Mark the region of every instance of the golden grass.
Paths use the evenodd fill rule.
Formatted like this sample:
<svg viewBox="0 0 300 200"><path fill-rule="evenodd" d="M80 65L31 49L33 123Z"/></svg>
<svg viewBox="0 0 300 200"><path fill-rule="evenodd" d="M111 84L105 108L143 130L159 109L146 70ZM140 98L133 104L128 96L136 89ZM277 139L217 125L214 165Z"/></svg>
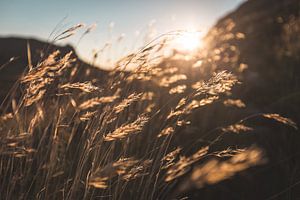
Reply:
<svg viewBox="0 0 300 200"><path fill-rule="evenodd" d="M239 83L237 76L227 71L210 72L196 80L189 77L188 71L193 69L200 70L207 60L198 58L187 64L184 69L166 64L173 58L164 58L157 64L153 55L162 51L165 47L167 39L156 44L148 46L136 53L128 56L120 61L114 70L107 75L105 83L99 85L91 80L74 82L74 76L84 76L76 73L77 66L70 53L63 56L56 50L36 66L32 66L20 81L25 93L16 101L12 92L12 111L2 114L0 118L0 177L1 193L5 199L91 199L101 196L111 199L158 199L163 191L172 190L176 180L180 185L180 191L186 191L190 188L199 188L225 180L246 169L266 162L263 151L257 147L242 148L229 146L221 151L210 150L210 146L221 137L212 138L213 142L205 140L205 136L201 135L191 138L182 131L195 125L192 116L197 116L203 107L208 108L219 101L224 102L225 106L247 107L241 100L226 99L231 93L233 87ZM222 133L227 132L239 133L244 131L251 132L255 129L242 124L248 119L244 119L235 124L222 127ZM264 117L297 128L292 120L276 114L258 114ZM83 25L76 25L56 37L57 41L67 37ZM243 33L224 35L224 40L234 37L241 39L246 38ZM122 71L131 64L136 66L132 71ZM229 22L228 29L232 29L233 24Z"/></svg>

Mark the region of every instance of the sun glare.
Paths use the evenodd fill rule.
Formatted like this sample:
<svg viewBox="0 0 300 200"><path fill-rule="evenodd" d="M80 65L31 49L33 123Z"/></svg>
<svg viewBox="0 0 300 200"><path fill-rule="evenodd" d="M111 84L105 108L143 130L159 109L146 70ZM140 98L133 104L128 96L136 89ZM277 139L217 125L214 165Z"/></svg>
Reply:
<svg viewBox="0 0 300 200"><path fill-rule="evenodd" d="M201 41L201 36L199 32L186 32L179 36L175 41L175 47L177 50L184 51L192 51L196 50L200 48L202 44Z"/></svg>

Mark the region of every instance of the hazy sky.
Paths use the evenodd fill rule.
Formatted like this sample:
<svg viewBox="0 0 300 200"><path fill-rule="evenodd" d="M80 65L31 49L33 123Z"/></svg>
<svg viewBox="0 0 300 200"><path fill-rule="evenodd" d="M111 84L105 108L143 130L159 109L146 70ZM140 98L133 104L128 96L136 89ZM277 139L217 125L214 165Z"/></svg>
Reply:
<svg viewBox="0 0 300 200"><path fill-rule="evenodd" d="M142 0L44 0L0 0L0 36L5 36L12 35L17 36L36 37L42 39L47 39L57 24L63 20L61 30L65 29L77 23L83 23L87 25L97 23L97 28L91 33L82 39L78 46L77 45L80 33L60 43L70 43L77 47L77 52L83 57L87 58L91 55L92 49L101 49L107 41L112 41L117 39L121 34L125 35L124 40L115 49L115 54L121 54L141 44L142 37L136 34L142 35L147 32L149 23L153 21L157 35L173 30L194 28L197 29L207 29L215 23L217 19L221 17L238 6L244 0L150 0L148 1ZM112 21L114 26L110 34L109 27Z"/></svg>

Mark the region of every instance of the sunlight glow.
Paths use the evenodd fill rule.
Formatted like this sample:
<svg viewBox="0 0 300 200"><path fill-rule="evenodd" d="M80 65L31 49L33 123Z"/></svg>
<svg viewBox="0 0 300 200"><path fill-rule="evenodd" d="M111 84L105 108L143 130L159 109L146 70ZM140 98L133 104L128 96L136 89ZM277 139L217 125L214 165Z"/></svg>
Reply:
<svg viewBox="0 0 300 200"><path fill-rule="evenodd" d="M200 48L202 44L201 41L201 36L200 32L186 32L181 35L174 41L175 43L175 49L179 50L180 51L194 51Z"/></svg>

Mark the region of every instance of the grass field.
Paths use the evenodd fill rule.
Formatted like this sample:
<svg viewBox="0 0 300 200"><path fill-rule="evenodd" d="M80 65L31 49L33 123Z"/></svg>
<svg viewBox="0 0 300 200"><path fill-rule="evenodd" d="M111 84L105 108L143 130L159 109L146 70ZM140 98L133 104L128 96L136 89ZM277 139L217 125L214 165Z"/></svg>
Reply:
<svg viewBox="0 0 300 200"><path fill-rule="evenodd" d="M247 72L248 65L239 61L239 46L224 42L222 47L213 47L214 40L209 36L219 35L219 41L241 41L249 36L243 32L234 32L234 22L229 20L222 30L212 30L203 42L202 50L194 47L190 37L185 39L186 32L174 32L168 33L154 40L137 51L119 60L110 71L103 71L100 77L91 76L92 65L82 69L73 52L62 54L58 51L46 53L37 64L31 64L30 45L28 45L28 65L1 105L0 128L0 199L190 199L197 199L193 192L225 182L236 176L247 174L269 163L272 159L261 144L262 137L257 134L269 129L290 132L297 131L297 124L287 116L283 116L273 112L256 111L239 97L237 92L243 83L243 74ZM82 25L77 25L58 34L55 40L62 40L71 36ZM187 45L184 51L176 50L170 51L170 47L178 38ZM220 62L230 67L218 66ZM280 139L285 147L285 139Z"/></svg>

